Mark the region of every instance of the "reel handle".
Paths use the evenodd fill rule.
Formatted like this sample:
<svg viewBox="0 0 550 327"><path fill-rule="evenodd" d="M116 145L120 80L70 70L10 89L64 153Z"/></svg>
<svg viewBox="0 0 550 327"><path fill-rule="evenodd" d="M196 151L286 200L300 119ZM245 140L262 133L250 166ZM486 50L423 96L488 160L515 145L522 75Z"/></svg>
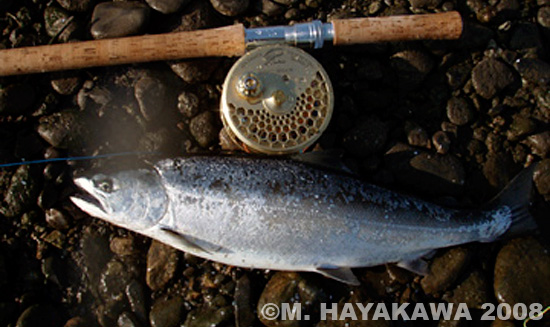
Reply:
<svg viewBox="0 0 550 327"><path fill-rule="evenodd" d="M458 12L448 12L446 13L415 15L363 18L345 19L333 20L334 36L333 45L347 45L380 42L423 40L428 39L433 40L458 39L461 35L463 27L461 16Z"/></svg>
<svg viewBox="0 0 550 327"><path fill-rule="evenodd" d="M219 28L203 30L152 35L135 36L129 37L78 42L0 50L0 76L14 75L46 72L103 66L108 66L133 63L215 56L242 56L245 51L244 28L243 24L239 24Z"/></svg>

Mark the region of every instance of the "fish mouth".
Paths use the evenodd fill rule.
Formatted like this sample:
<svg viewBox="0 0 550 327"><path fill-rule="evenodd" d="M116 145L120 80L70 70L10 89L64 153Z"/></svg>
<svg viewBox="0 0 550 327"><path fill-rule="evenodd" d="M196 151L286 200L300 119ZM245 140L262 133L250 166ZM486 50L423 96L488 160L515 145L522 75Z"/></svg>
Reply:
<svg viewBox="0 0 550 327"><path fill-rule="evenodd" d="M70 197L71 201L83 211L93 216L101 218L105 218L108 214L106 209L101 201L94 195L92 182L85 178L76 178L74 182L83 192L74 195Z"/></svg>

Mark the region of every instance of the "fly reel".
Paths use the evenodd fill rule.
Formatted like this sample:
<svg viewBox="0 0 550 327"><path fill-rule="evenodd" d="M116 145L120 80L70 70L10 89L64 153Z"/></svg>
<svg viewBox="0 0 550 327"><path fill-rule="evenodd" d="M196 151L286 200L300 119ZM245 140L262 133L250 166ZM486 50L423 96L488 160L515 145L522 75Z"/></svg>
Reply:
<svg viewBox="0 0 550 327"><path fill-rule="evenodd" d="M236 62L229 72L224 83L221 102L221 116L226 131L230 138L245 151L272 154L288 154L304 151L317 140L328 125L333 111L334 102L333 89L328 75L319 62L304 51L294 47L278 45L260 47L247 53Z"/></svg>

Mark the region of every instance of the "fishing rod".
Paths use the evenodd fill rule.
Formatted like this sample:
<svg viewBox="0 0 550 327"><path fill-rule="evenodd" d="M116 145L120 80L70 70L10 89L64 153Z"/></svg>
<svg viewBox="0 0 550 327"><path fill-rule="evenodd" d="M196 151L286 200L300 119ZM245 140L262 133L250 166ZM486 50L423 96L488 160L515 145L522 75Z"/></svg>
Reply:
<svg viewBox="0 0 550 327"><path fill-rule="evenodd" d="M231 57L244 55L246 50L263 45L278 44L318 48L329 42L336 46L391 41L405 41L427 39L458 39L462 32L462 20L458 11L446 13L366 18L338 19L326 24L316 20L311 22L292 25L254 28L246 28L241 24L211 29L88 41L0 50L0 76L40 73L103 66L193 58L226 56Z"/></svg>

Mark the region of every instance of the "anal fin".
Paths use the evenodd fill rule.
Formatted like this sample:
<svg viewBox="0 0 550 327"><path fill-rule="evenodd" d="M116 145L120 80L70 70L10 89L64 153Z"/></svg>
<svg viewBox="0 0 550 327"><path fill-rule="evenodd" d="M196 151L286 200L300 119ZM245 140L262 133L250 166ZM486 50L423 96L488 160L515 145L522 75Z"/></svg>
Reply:
<svg viewBox="0 0 550 327"><path fill-rule="evenodd" d="M429 264L422 258L418 258L412 260L397 262L397 266L411 272L422 276L426 276L429 272Z"/></svg>
<svg viewBox="0 0 550 327"><path fill-rule="evenodd" d="M322 266L317 268L316 267L315 272L322 274L324 276L352 286L359 286L360 282L349 267L341 267L326 265Z"/></svg>

